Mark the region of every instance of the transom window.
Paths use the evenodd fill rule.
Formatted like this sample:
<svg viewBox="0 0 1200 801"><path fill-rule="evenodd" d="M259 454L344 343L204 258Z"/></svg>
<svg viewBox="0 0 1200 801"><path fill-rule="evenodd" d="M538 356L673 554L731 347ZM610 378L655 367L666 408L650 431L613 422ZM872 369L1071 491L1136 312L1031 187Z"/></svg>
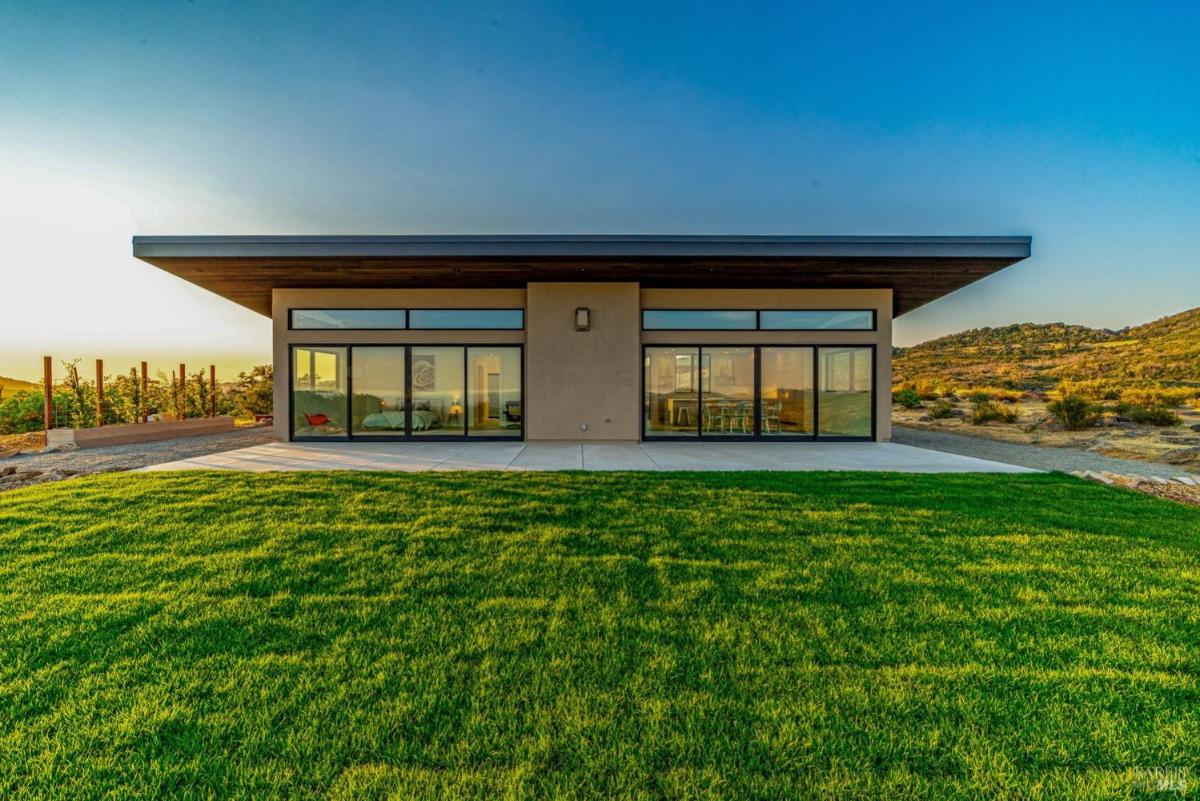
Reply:
<svg viewBox="0 0 1200 801"><path fill-rule="evenodd" d="M524 326L524 309L290 309L289 326L294 330L393 330L416 329L445 330L521 330Z"/></svg>
<svg viewBox="0 0 1200 801"><path fill-rule="evenodd" d="M834 330L863 330L870 331L875 329L875 311L870 309L858 310L723 310L647 309L642 312L642 326L644 330L782 330L805 331Z"/></svg>

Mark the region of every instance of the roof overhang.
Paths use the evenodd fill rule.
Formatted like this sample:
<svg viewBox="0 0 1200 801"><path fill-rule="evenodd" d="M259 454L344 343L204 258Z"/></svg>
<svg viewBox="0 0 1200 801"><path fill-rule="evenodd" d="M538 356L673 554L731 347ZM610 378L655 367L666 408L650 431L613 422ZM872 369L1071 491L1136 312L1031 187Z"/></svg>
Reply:
<svg viewBox="0 0 1200 801"><path fill-rule="evenodd" d="M133 256L256 311L270 316L273 288L520 287L531 281L636 281L648 287L749 288L892 288L895 315L903 314L1030 256L1031 237L925 236L667 236L645 235L464 235L460 236L138 236L133 239Z"/></svg>

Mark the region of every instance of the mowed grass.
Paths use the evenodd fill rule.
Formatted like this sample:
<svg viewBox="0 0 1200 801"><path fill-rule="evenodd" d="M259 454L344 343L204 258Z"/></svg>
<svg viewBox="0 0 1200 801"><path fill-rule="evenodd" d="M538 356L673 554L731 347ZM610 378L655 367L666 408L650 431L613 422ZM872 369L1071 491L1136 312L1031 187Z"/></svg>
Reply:
<svg viewBox="0 0 1200 801"><path fill-rule="evenodd" d="M0 495L0 798L840 798L1123 797L1153 790L1156 777L1200 779L1200 511L1062 476L925 476L881 474L255 474L189 473L93 477Z"/></svg>

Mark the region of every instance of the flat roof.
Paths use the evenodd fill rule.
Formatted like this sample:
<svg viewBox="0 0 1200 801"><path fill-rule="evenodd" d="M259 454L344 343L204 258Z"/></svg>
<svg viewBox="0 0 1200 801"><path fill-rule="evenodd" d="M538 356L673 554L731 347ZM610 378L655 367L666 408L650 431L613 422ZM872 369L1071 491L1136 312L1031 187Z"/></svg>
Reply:
<svg viewBox="0 0 1200 801"><path fill-rule="evenodd" d="M900 315L1031 255L1030 236L729 236L707 235L450 235L328 236L287 235L283 236L134 236L133 256L268 316L273 288L512 287L532 281L637 281L648 287L891 288L894 292L894 313Z"/></svg>

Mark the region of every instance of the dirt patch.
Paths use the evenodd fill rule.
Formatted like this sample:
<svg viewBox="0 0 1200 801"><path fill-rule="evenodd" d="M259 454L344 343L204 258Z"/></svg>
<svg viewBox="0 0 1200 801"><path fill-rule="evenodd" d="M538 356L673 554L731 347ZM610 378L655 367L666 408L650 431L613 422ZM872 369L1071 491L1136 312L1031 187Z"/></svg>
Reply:
<svg viewBox="0 0 1200 801"><path fill-rule="evenodd" d="M1200 507L1200 483L1188 477L1181 477L1170 480L1158 477L1150 477L1134 474L1122 474L1105 471L1098 472L1088 471L1076 471L1072 474L1084 479L1112 486L1118 486L1162 498Z"/></svg>
<svg viewBox="0 0 1200 801"><path fill-rule="evenodd" d="M6 435L0 435L0 460L23 452L28 453L38 452L46 446L45 431L37 431L25 433Z"/></svg>

